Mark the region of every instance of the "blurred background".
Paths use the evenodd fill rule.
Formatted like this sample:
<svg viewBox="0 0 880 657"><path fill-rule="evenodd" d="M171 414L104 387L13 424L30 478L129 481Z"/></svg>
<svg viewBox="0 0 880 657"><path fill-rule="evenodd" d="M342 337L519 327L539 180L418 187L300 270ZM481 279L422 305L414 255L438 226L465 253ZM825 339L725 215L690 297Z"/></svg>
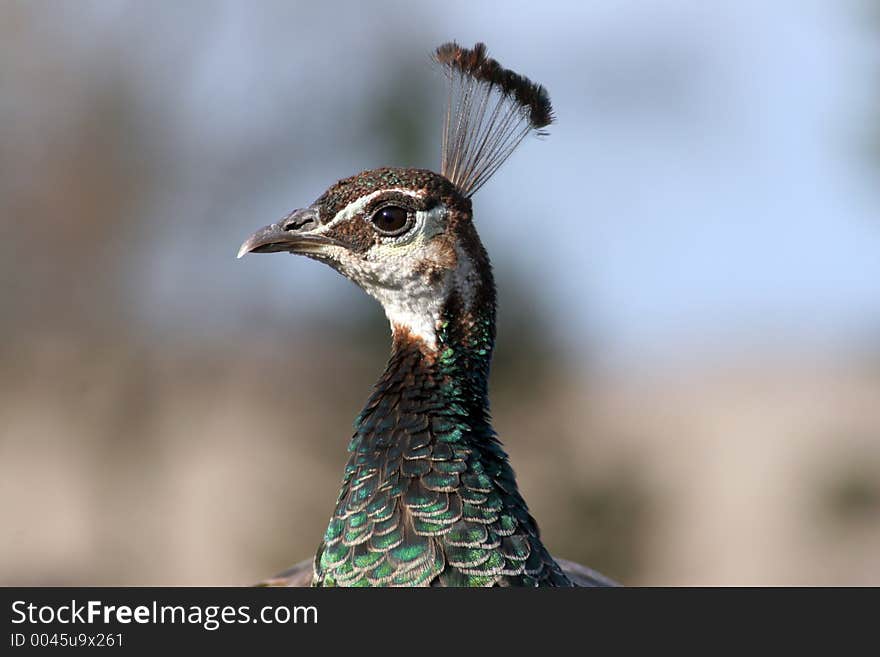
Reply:
<svg viewBox="0 0 880 657"><path fill-rule="evenodd" d="M337 179L379 165L438 167L444 83L429 54L442 41L487 42L494 57L548 87L559 117L547 140L528 140L475 199L476 220L496 266L500 295L499 341L491 388L495 422L550 549L629 584L674 585L880 584L880 4L867 0L703 3L698 0L553 2L59 2L2 0L0 15L0 585L224 585L253 583L313 554L335 500L352 423L388 355L388 327L379 307L326 266L281 255L234 260L238 246L253 230L311 202Z"/></svg>

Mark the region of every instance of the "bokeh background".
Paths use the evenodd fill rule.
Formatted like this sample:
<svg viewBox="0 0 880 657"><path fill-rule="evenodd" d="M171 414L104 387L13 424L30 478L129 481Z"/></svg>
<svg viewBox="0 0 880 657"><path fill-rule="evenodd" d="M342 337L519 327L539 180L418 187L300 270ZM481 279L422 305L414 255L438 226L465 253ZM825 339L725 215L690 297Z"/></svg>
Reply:
<svg viewBox="0 0 880 657"><path fill-rule="evenodd" d="M559 117L548 139L527 141L475 199L478 225L497 268L501 302L498 351L492 379L493 412L523 489L553 553L586 563L628 584L880 584L880 5L872 1L590 2L65 2L1 0L0 19L0 585L248 585L314 553L335 499L352 422L387 356L388 328L380 308L327 267L281 255L234 259L237 246L252 230L310 202L338 178L379 165L438 167L444 84L428 55L443 40L484 41L503 63L547 85Z"/></svg>

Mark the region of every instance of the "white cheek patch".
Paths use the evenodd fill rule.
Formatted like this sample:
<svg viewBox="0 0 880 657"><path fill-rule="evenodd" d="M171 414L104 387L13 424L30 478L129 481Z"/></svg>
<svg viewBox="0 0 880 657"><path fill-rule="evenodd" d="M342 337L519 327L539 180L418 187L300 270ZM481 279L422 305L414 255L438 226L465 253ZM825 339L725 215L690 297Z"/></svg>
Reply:
<svg viewBox="0 0 880 657"><path fill-rule="evenodd" d="M399 294L385 295L379 294L375 295L380 301L392 326L405 328L415 337L420 338L431 350L436 350L437 344L437 329L445 298L436 288L412 282L399 290Z"/></svg>
<svg viewBox="0 0 880 657"><path fill-rule="evenodd" d="M429 210L417 212L415 224L406 237L400 240L383 242L373 247L365 254L360 255L344 252L337 253L342 270L368 293L381 303L392 326L405 328L432 349L436 348L436 332L443 306L448 295L451 278L450 271L439 277L426 275L425 266L442 262L441 245L432 239L445 231L446 206L439 205Z"/></svg>
<svg viewBox="0 0 880 657"><path fill-rule="evenodd" d="M477 272L471 260L462 248L456 244L454 260L444 249L448 249L444 242L435 238L446 231L447 207L439 204L429 210L416 212L415 223L411 230L398 239L386 239L370 248L366 253L354 253L337 246L325 247L324 251L343 273L381 303L392 326L406 329L432 350L437 348L437 332L443 308L452 289L457 289L467 308L473 301L473 294L479 283ZM325 230L341 222L354 219L376 195L390 190L381 190L360 198L339 212L332 221L317 231ZM418 195L409 190L394 190L415 197ZM428 272L441 271L440 276Z"/></svg>

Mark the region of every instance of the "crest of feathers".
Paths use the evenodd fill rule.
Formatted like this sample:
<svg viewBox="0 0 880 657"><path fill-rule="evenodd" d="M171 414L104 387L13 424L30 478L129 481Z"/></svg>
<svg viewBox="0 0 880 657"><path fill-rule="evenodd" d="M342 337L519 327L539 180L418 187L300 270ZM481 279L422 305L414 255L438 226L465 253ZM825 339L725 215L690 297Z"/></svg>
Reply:
<svg viewBox="0 0 880 657"><path fill-rule="evenodd" d="M527 135L533 132L539 135L547 134L542 129L553 122L554 117L548 93L544 87L502 66L495 60L488 57L485 44L479 42L471 49L463 48L453 41L442 45L435 50L434 59L444 68L448 81L448 98L443 132L441 173L455 185L463 195L470 197L495 173Z"/></svg>

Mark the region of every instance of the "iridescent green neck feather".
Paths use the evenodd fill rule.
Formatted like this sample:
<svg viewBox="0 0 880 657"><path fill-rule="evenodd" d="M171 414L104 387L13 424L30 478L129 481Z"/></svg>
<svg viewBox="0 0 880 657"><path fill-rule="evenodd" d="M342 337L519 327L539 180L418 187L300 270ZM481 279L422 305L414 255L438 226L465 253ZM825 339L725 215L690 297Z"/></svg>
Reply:
<svg viewBox="0 0 880 657"><path fill-rule="evenodd" d="M357 421L338 502L315 560L314 586L566 586L572 585L540 541L538 529L518 491L513 472L490 423L487 388L494 337L494 290L487 266L475 310L467 309L458 294L452 294L445 304L438 330L436 352L401 330L395 333L391 359Z"/></svg>

